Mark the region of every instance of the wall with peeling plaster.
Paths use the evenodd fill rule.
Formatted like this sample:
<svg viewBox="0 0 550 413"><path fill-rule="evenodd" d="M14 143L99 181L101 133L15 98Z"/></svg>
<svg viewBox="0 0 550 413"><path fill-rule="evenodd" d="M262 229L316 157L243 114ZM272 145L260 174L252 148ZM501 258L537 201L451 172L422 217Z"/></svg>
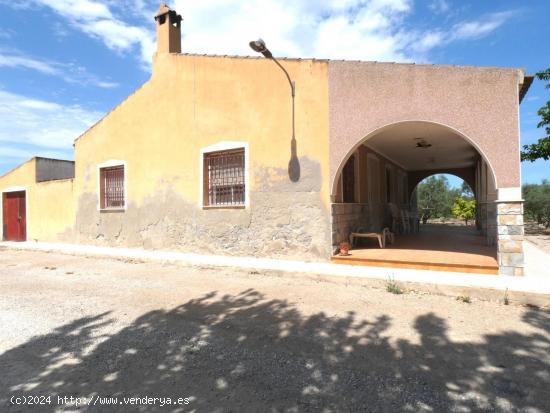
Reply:
<svg viewBox="0 0 550 413"><path fill-rule="evenodd" d="M328 91L326 63L311 60L291 61L284 63L296 83L296 136L301 175L299 182L290 182L287 169L291 154L292 119L290 90L286 78L271 61L255 59L159 54L154 59L152 79L75 142L76 158L75 194L76 216L74 230L75 242L134 247L174 249L204 253L319 259L327 259L331 252L329 182L328 175ZM249 150L250 206L244 209L203 209L200 186L200 149L223 141L247 142ZM125 211L98 211L98 165L111 160L126 161L127 187L127 207Z"/></svg>

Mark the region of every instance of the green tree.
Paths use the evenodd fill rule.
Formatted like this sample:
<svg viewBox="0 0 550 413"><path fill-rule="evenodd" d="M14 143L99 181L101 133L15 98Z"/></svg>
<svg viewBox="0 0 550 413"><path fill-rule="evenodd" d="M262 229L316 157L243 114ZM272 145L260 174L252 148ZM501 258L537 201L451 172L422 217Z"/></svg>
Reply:
<svg viewBox="0 0 550 413"><path fill-rule="evenodd" d="M537 113L541 118L541 120L536 127L545 129L546 136L539 139L537 143L526 145L523 146L523 150L521 153L521 161L528 161L532 162L538 159L550 160L550 100L545 105L539 109ZM539 80L550 81L550 69L546 69L545 71L537 73L536 76ZM550 89L550 83L545 86Z"/></svg>
<svg viewBox="0 0 550 413"><path fill-rule="evenodd" d="M454 217L459 218L464 220L466 225L468 225L468 221L474 219L476 214L476 205L475 200L470 199L466 199L462 197L458 197L455 201L453 205L451 210Z"/></svg>
<svg viewBox="0 0 550 413"><path fill-rule="evenodd" d="M451 209L454 199L460 195L461 190L451 188L445 175L434 175L422 181L417 187L418 207L422 215L422 222L426 223L429 218L446 218L451 216Z"/></svg>
<svg viewBox="0 0 550 413"><path fill-rule="evenodd" d="M543 180L541 184L528 184L523 186L523 196L525 201L524 204L525 214L527 218L535 221L539 224L543 224L546 228L550 228L550 182L547 180Z"/></svg>
<svg viewBox="0 0 550 413"><path fill-rule="evenodd" d="M460 190L461 194L461 198L462 197L466 199L474 199L474 194L471 188L466 182L467 181L463 181Z"/></svg>

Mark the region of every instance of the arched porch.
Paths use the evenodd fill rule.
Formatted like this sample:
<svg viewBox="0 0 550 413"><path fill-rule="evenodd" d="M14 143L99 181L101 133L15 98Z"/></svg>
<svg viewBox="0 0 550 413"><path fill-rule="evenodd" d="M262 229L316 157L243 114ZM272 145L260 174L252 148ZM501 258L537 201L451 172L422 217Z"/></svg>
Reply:
<svg viewBox="0 0 550 413"><path fill-rule="evenodd" d="M496 178L489 161L472 140L449 126L427 121L404 121L383 127L370 133L349 150L339 166L332 184L332 239L333 249L336 254L342 242L348 242L352 233L378 232L388 228L396 233L394 244L382 250L375 243L365 242L363 248L353 249L348 257L333 256L334 261L355 264L467 272L498 273L496 239L497 235L496 194ZM417 208L414 187L426 177L439 173L450 173L460 177L469 184L474 193L477 209L476 228L421 227L417 233L414 229L420 213Z"/></svg>

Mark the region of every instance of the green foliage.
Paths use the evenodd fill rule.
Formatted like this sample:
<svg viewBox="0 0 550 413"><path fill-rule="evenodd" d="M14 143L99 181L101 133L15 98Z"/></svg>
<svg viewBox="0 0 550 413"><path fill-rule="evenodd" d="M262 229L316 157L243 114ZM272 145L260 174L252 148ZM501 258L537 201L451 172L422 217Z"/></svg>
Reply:
<svg viewBox="0 0 550 413"><path fill-rule="evenodd" d="M528 161L532 162L538 159L550 160L550 137L545 137L539 139L536 143L523 146L523 150L521 153L521 161ZM550 101L548 105L548 109L550 112Z"/></svg>
<svg viewBox="0 0 550 413"><path fill-rule="evenodd" d="M460 189L461 193L461 197L465 198L466 199L474 199L474 194L470 186L464 181L463 182Z"/></svg>
<svg viewBox="0 0 550 413"><path fill-rule="evenodd" d="M449 186L448 179L443 175L435 175L426 179L419 184L417 188L418 202L418 206L419 210L422 214L422 219L425 224L429 218L447 218L451 217L451 208L455 199L462 194L462 189L454 189Z"/></svg>
<svg viewBox="0 0 550 413"><path fill-rule="evenodd" d="M510 303L510 301L508 292L508 288L506 288L503 300L503 304L505 305L509 305Z"/></svg>
<svg viewBox="0 0 550 413"><path fill-rule="evenodd" d="M458 301L459 301L470 304L471 302L471 298L468 296L459 296L455 299Z"/></svg>
<svg viewBox="0 0 550 413"><path fill-rule="evenodd" d="M395 281L392 277L389 277L387 282L386 285L386 291L397 295L403 294L403 290L401 288Z"/></svg>
<svg viewBox="0 0 550 413"><path fill-rule="evenodd" d="M475 200L469 200L462 197L458 197L455 201L452 207L452 213L455 218L459 218L465 220L465 224L468 225L468 221L474 219L476 214L476 204Z"/></svg>
<svg viewBox="0 0 550 413"><path fill-rule="evenodd" d="M547 180L543 180L541 184L528 184L523 186L524 209L526 217L529 219L535 220L538 224L543 224L546 228L550 228L550 182Z"/></svg>
<svg viewBox="0 0 550 413"><path fill-rule="evenodd" d="M521 153L521 161L528 161L532 162L538 159L550 160L550 100L543 106L537 112L541 119L537 126L539 128L544 128L546 136L539 139L537 143L526 145L523 146L523 150ZM544 81L550 81L550 68L544 71L536 74L537 78ZM545 86L550 89L550 83Z"/></svg>

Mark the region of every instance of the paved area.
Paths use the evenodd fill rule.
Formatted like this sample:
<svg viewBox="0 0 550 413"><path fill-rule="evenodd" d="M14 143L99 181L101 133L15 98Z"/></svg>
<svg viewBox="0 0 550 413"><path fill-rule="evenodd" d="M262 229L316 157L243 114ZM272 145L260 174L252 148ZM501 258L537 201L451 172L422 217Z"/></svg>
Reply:
<svg viewBox="0 0 550 413"><path fill-rule="evenodd" d="M550 228L545 228L544 225L539 225L533 222L527 221L525 224L525 238L529 241L534 244L540 249L550 255Z"/></svg>
<svg viewBox="0 0 550 413"><path fill-rule="evenodd" d="M550 254L541 249L538 245L533 243L527 240L524 244L524 253L528 264L525 269L526 278L534 281L539 280L540 285L547 283L550 279Z"/></svg>
<svg viewBox="0 0 550 413"><path fill-rule="evenodd" d="M293 277L276 272L236 270L101 258L89 258L51 253L2 249L0 259L0 411L80 411L311 412L350 411L397 412L401 411L466 412L470 411L545 412L550 404L550 312L531 308L477 300L469 304L449 297L413 293L396 295L341 278L331 282L301 275ZM186 398L188 405L122 405L124 397ZM117 406L58 406L57 395L105 402L116 398ZM52 396L50 404L18 406L8 404L12 396Z"/></svg>
<svg viewBox="0 0 550 413"><path fill-rule="evenodd" d="M371 263L387 263L387 267L411 265L415 267L426 269L441 268L445 271L470 272L488 272L498 274L498 264L496 258L496 247L488 246L485 237L479 234L474 227L444 225L440 224L421 225L419 233L401 234L396 234L394 244L388 243L385 249L378 248L377 239L358 240L358 246L352 249L349 256L335 256L340 262L364 260L364 265Z"/></svg>
<svg viewBox="0 0 550 413"><path fill-rule="evenodd" d="M527 276L519 277L496 275L491 276L444 271L430 271L410 269L336 264L324 262L312 262L278 259L220 255L205 255L175 251L153 250L126 248L117 248L76 244L36 242L0 242L0 249L5 248L29 251L59 252L84 256L111 257L122 259L180 263L190 265L201 265L238 268L245 270L267 271L281 271L289 273L310 274L333 277L356 278L376 285L384 282L390 277L415 289L430 292L437 291L444 294L454 294L461 291L482 298L501 297L507 291L513 300L526 304L550 307L550 256L533 244L525 243L526 272Z"/></svg>

